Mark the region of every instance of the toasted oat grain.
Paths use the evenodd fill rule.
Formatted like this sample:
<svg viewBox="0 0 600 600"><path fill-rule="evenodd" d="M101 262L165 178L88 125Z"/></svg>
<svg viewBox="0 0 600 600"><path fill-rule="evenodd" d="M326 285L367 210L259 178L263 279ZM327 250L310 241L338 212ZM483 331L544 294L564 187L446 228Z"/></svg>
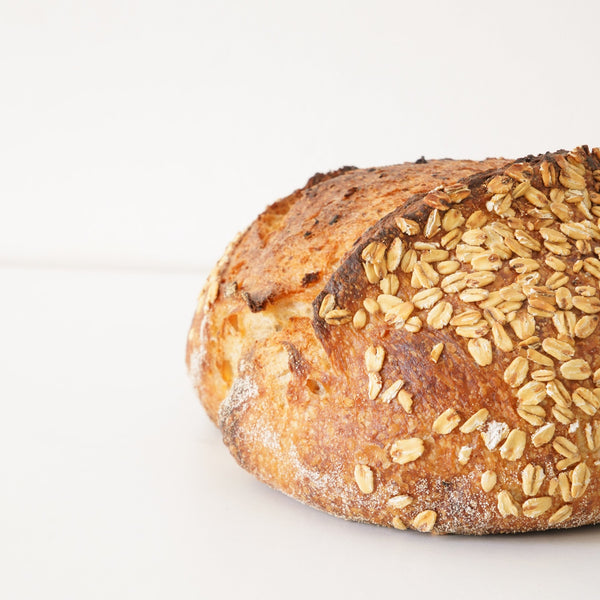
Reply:
<svg viewBox="0 0 600 600"><path fill-rule="evenodd" d="M452 305L448 302L442 300L431 309L427 317L427 322L433 329L442 329L449 323L452 315L453 309Z"/></svg>
<svg viewBox="0 0 600 600"><path fill-rule="evenodd" d="M418 223L413 220L401 217L396 217L396 224L403 234L411 236L416 235L420 233L420 227Z"/></svg>
<svg viewBox="0 0 600 600"><path fill-rule="evenodd" d="M380 400L385 403L389 403L390 402L397 397L399 390L404 386L404 382L402 379L398 379L389 386L385 391L381 392L380 396Z"/></svg>
<svg viewBox="0 0 600 600"><path fill-rule="evenodd" d="M533 445L537 448L542 446L550 442L553 438L556 427L554 423L547 423L536 430L531 436Z"/></svg>
<svg viewBox="0 0 600 600"><path fill-rule="evenodd" d="M514 319L510 323L511 326L516 335L521 341L533 336L535 330L535 318L524 311L519 311Z"/></svg>
<svg viewBox="0 0 600 600"><path fill-rule="evenodd" d="M552 504L552 498L547 496L543 497L532 498L525 501L522 506L523 511L523 515L530 518L534 518L539 516L546 512L551 508Z"/></svg>
<svg viewBox="0 0 600 600"><path fill-rule="evenodd" d="M329 312L335 308L336 302L335 298L332 294L328 294L322 299L319 311L319 317L324 318Z"/></svg>
<svg viewBox="0 0 600 600"><path fill-rule="evenodd" d="M455 327L471 325L475 325L477 323L481 320L481 312L476 309L470 309L459 314L453 317L450 322L450 325Z"/></svg>
<svg viewBox="0 0 600 600"><path fill-rule="evenodd" d="M531 377L534 381L545 382L550 382L554 380L556 376L556 372L552 369L539 369L535 370L531 373Z"/></svg>
<svg viewBox="0 0 600 600"><path fill-rule="evenodd" d="M495 472L490 470L486 470L482 475L481 478L481 487L486 493L491 491L495 486L497 482L497 476Z"/></svg>
<svg viewBox="0 0 600 600"><path fill-rule="evenodd" d="M433 347L430 353L430 359L435 363L437 363L443 351L444 347L444 343L440 342Z"/></svg>
<svg viewBox="0 0 600 600"><path fill-rule="evenodd" d="M469 352L478 365L483 367L491 364L493 359L491 343L486 338L476 338L474 339L470 339L468 343L468 348Z"/></svg>
<svg viewBox="0 0 600 600"><path fill-rule="evenodd" d="M561 373L564 378L570 380L584 380L590 377L592 373L590 366L584 359L573 359L561 365L560 370Z"/></svg>
<svg viewBox="0 0 600 600"><path fill-rule="evenodd" d="M595 314L600 312L600 298L595 297L577 296L573 296L573 305L578 309L583 312L587 314Z"/></svg>
<svg viewBox="0 0 600 600"><path fill-rule="evenodd" d="M506 440L500 449L501 457L510 461L518 460L523 454L525 448L527 436L525 432L514 428L509 434Z"/></svg>
<svg viewBox="0 0 600 600"><path fill-rule="evenodd" d="M395 509L400 510L407 507L413 502L413 498L408 495L398 495L388 499L387 503L391 508Z"/></svg>
<svg viewBox="0 0 600 600"><path fill-rule="evenodd" d="M563 501L568 502L572 502L573 498L571 494L571 481L568 473L564 472L558 474L557 480L558 482L558 488L560 492Z"/></svg>
<svg viewBox="0 0 600 600"><path fill-rule="evenodd" d="M356 464L354 470L354 477L357 484L360 490L364 494L371 494L374 490L374 476L372 471L370 467L366 465L360 464Z"/></svg>
<svg viewBox="0 0 600 600"><path fill-rule="evenodd" d="M582 462L576 466L572 473L572 481L571 494L574 499L580 498L585 492L591 480L591 472L588 466Z"/></svg>
<svg viewBox="0 0 600 600"><path fill-rule="evenodd" d="M421 532L431 532L434 528L437 517L437 513L432 510L427 510L418 514L414 519L412 524L415 529Z"/></svg>
<svg viewBox="0 0 600 600"><path fill-rule="evenodd" d="M547 367L553 367L554 365L552 359L545 355L530 347L527 351L527 358L533 362L541 365Z"/></svg>
<svg viewBox="0 0 600 600"><path fill-rule="evenodd" d="M502 324L498 322L494 322L492 325L492 336L496 347L505 352L509 352L513 350L513 343L507 333Z"/></svg>
<svg viewBox="0 0 600 600"><path fill-rule="evenodd" d="M542 346L545 352L551 356L562 362L566 362L572 358L575 352L575 350L569 343L561 341L555 338L549 337L542 340Z"/></svg>
<svg viewBox="0 0 600 600"><path fill-rule="evenodd" d="M368 395L371 400L376 399L378 395L382 388L382 380L381 375L377 372L368 372Z"/></svg>
<svg viewBox="0 0 600 600"><path fill-rule="evenodd" d="M412 333L416 333L420 331L422 327L422 322L420 318L416 316L408 318L405 324L404 329Z"/></svg>
<svg viewBox="0 0 600 600"><path fill-rule="evenodd" d="M432 287L434 288L424 289L418 292L412 297L411 301L417 308L422 309L426 309L430 308L443 297L443 292L437 287Z"/></svg>
<svg viewBox="0 0 600 600"><path fill-rule="evenodd" d="M413 399L411 394L402 388L398 393L396 399L397 401L408 414L412 412Z"/></svg>
<svg viewBox="0 0 600 600"><path fill-rule="evenodd" d="M385 350L382 346L376 346L370 345L365 352L365 363L367 372L379 372L382 368L384 360L386 355Z"/></svg>
<svg viewBox="0 0 600 600"><path fill-rule="evenodd" d="M404 252L404 244L402 240L397 236L391 243L388 249L387 254L387 270L390 272L396 271L400 264L400 262Z"/></svg>
<svg viewBox="0 0 600 600"><path fill-rule="evenodd" d="M547 522L551 525L555 525L565 521L571 516L572 512L572 505L564 505L554 513L552 515Z"/></svg>
<svg viewBox="0 0 600 600"><path fill-rule="evenodd" d="M482 426L489 417L489 412L486 408L482 408L472 415L460 428L461 433L471 433Z"/></svg>
<svg viewBox="0 0 600 600"><path fill-rule="evenodd" d="M563 436L558 436L553 443L553 448L560 454L566 458L572 458L579 455L578 446Z"/></svg>
<svg viewBox="0 0 600 600"><path fill-rule="evenodd" d="M489 295L489 291L485 289L475 288L464 289L464 290L460 292L459 297L463 302L471 303L478 302L486 299Z"/></svg>
<svg viewBox="0 0 600 600"><path fill-rule="evenodd" d="M590 389L582 387L578 387L572 394L572 400L575 405L586 414L589 416L594 416L600 407L600 398Z"/></svg>
<svg viewBox="0 0 600 600"><path fill-rule="evenodd" d="M545 399L547 391L546 386L541 382L531 381L521 387L517 392L517 396L521 404L528 405L538 405Z"/></svg>
<svg viewBox="0 0 600 600"><path fill-rule="evenodd" d="M371 314L375 314L380 311L380 307L377 301L371 298L365 298L364 302L363 300L363 305L367 312Z"/></svg>
<svg viewBox="0 0 600 600"><path fill-rule="evenodd" d="M504 381L511 387L519 387L526 379L529 369L529 362L523 357L518 356L514 359L506 369L504 373Z"/></svg>
<svg viewBox="0 0 600 600"><path fill-rule="evenodd" d="M442 275L447 275L451 274L455 272L460 268L460 264L458 261L450 260L444 260L438 263L437 268L438 272Z"/></svg>
<svg viewBox="0 0 600 600"><path fill-rule="evenodd" d="M486 335L489 330L488 324L485 320L481 320L476 323L472 325L461 326L457 326L455 331L459 336L467 338L480 338ZM491 344L490 347L491 350Z"/></svg>
<svg viewBox="0 0 600 600"><path fill-rule="evenodd" d="M564 385L559 379L554 379L546 383L546 393L553 399L555 403L561 406L567 407L571 405L571 398L570 394Z"/></svg>
<svg viewBox="0 0 600 600"><path fill-rule="evenodd" d="M569 408L559 405L555 405L552 409L552 413L556 421L564 425L568 425L575 419L575 415Z"/></svg>
<svg viewBox="0 0 600 600"><path fill-rule="evenodd" d="M433 432L443 435L448 434L456 428L460 422L460 417L454 409L449 408L437 417L432 426Z"/></svg>
<svg viewBox="0 0 600 600"><path fill-rule="evenodd" d="M498 508L500 513L503 517L514 516L519 517L520 508L518 504L510 493L510 492L504 490L499 493L497 497L498 503Z"/></svg>
<svg viewBox="0 0 600 600"><path fill-rule="evenodd" d="M326 313L324 318L327 324L334 325L339 325L347 323L351 321L353 315L349 310L343 309L333 309Z"/></svg>
<svg viewBox="0 0 600 600"><path fill-rule="evenodd" d="M460 227L466 222L459 209L453 208L447 211L444 215L442 219L442 229L447 232L451 231Z"/></svg>
<svg viewBox="0 0 600 600"><path fill-rule="evenodd" d="M366 324L367 320L367 314L365 310L361 308L354 315L353 320L353 324L354 328L358 330L363 328Z"/></svg>
<svg viewBox="0 0 600 600"><path fill-rule="evenodd" d="M424 453L424 444L421 438L413 438L398 440L393 443L390 449L390 454L393 462L400 464L405 464L416 460Z"/></svg>
<svg viewBox="0 0 600 600"><path fill-rule="evenodd" d="M530 463L522 470L522 486L524 495L532 497L537 495L545 478L544 469L538 465L535 466Z"/></svg>

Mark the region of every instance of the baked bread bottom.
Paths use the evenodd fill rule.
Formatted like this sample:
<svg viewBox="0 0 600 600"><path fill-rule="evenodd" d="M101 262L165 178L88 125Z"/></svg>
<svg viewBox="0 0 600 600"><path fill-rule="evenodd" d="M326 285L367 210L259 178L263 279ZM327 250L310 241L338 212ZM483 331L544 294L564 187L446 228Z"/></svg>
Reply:
<svg viewBox="0 0 600 600"><path fill-rule="evenodd" d="M188 338L187 360L192 380L209 415L221 428L225 442L239 463L266 483L306 503L344 518L421 531L477 534L562 528L598 522L599 508L597 477L600 445L600 388L597 324L600 232L600 151L582 148L518 160L438 161L364 170L349 168L313 178L306 187L268 208L227 250L202 291Z"/></svg>

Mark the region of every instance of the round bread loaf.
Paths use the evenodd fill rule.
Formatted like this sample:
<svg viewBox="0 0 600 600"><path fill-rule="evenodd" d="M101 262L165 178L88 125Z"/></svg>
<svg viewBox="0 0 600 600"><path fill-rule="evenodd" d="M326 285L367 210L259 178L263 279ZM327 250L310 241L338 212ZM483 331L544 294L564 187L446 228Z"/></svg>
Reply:
<svg viewBox="0 0 600 600"><path fill-rule="evenodd" d="M227 250L204 285L188 338L187 361L192 380L210 417L220 426L225 443L241 465L266 483L303 502L345 518L425 532L480 534L574 527L600 521L600 334L597 326L600 310L600 150L583 147L512 161L492 158L482 162L440 160L366 170L349 168L313 177L303 189L269 207Z"/></svg>

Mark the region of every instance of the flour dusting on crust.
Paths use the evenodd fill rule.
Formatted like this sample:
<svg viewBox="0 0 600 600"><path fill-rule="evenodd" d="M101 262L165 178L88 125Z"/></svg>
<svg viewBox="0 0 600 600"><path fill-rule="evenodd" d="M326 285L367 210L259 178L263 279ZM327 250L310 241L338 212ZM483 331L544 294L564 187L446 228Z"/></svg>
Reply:
<svg viewBox="0 0 600 600"><path fill-rule="evenodd" d="M191 380L194 387L200 386L202 373L201 367L203 358L205 354L205 351L203 345L198 349L196 349L191 353L189 361L189 376Z"/></svg>
<svg viewBox="0 0 600 600"><path fill-rule="evenodd" d="M224 423L234 410L247 408L248 402L258 395L258 388L254 380L249 375L244 375L235 379L231 388L228 394L219 407L219 426L222 427ZM240 363L240 370L242 370L242 366Z"/></svg>
<svg viewBox="0 0 600 600"><path fill-rule="evenodd" d="M297 479L300 483L309 487L311 492L341 501L341 511L337 510L331 504L328 510L344 518L364 522L369 520L352 515L353 510L357 505L361 507L376 511L383 511L389 497L397 493L396 484L391 481L376 481L375 491L370 494L358 494L353 484L349 488L344 476L347 466L341 463L337 464L328 471L324 471L322 467L312 468L302 460L295 446L291 444L288 453L288 457L290 464ZM317 502L307 502L316 508L323 509Z"/></svg>

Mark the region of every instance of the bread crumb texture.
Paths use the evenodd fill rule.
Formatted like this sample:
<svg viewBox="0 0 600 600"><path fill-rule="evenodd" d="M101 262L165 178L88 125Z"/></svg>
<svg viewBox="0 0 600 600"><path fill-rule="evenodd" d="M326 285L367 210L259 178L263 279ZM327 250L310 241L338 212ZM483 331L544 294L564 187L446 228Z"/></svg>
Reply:
<svg viewBox="0 0 600 600"><path fill-rule="evenodd" d="M420 532L477 534L519 532L572 527L600 521L600 348L597 328L600 310L600 149L584 147L517 160L440 161L364 170L348 168L318 178L270 208L233 243L213 271L201 295L188 339L187 361L192 380L209 414L222 430L225 443L241 465L268 484L301 501L341 517Z"/></svg>

